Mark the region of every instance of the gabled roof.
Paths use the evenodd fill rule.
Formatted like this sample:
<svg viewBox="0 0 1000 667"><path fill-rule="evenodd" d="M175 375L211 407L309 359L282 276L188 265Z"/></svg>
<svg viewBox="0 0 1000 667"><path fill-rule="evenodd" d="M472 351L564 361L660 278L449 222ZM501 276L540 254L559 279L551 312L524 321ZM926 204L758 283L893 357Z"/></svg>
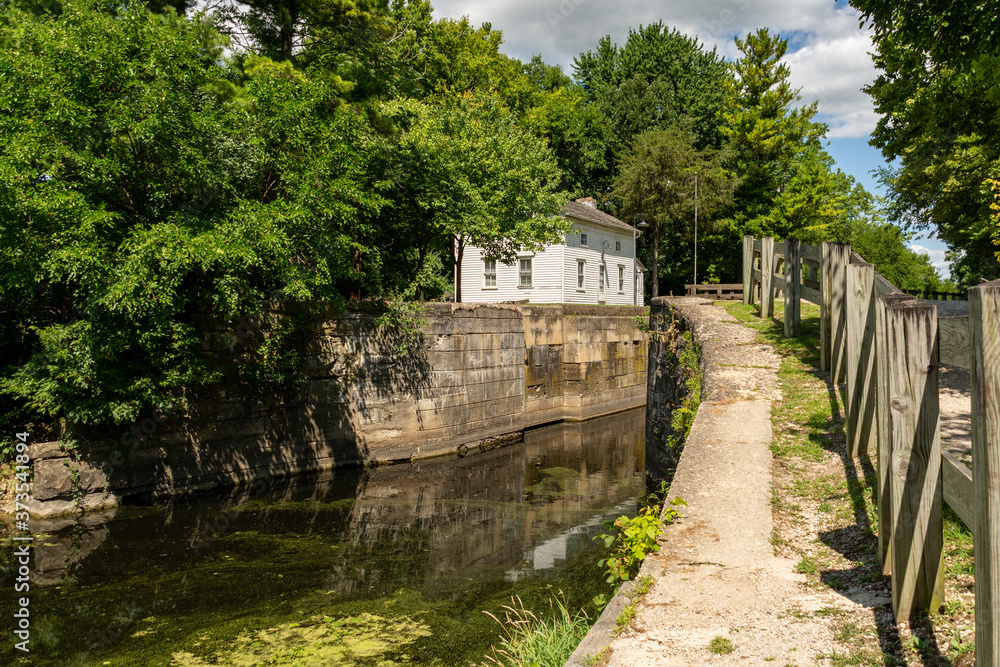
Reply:
<svg viewBox="0 0 1000 667"><path fill-rule="evenodd" d="M632 226L594 207L576 201L566 202L562 212L564 216L604 226L613 228L620 231L626 231L631 234L634 231ZM641 230L636 229L636 234L641 234Z"/></svg>

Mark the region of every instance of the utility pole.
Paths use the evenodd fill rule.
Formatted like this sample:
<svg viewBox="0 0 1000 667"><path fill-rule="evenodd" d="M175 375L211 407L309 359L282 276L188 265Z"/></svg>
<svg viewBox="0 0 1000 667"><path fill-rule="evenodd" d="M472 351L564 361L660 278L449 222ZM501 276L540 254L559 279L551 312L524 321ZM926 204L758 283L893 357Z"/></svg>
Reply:
<svg viewBox="0 0 1000 667"><path fill-rule="evenodd" d="M694 276L693 284L697 287L697 255L698 233L698 172L695 172L695 198L694 221Z"/></svg>

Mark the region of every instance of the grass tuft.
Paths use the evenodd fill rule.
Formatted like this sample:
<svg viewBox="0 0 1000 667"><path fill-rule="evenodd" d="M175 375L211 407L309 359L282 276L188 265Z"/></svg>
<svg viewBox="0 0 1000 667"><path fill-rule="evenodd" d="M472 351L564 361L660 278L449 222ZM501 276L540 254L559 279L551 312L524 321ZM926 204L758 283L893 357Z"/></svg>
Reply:
<svg viewBox="0 0 1000 667"><path fill-rule="evenodd" d="M727 638L720 636L716 636L710 641L709 650L716 655L725 655L733 652L735 648L732 642Z"/></svg>
<svg viewBox="0 0 1000 667"><path fill-rule="evenodd" d="M591 621L583 611L574 616L570 614L566 606L565 597L560 590L556 598L550 600L551 614L547 617L540 618L525 607L520 597L513 597L510 605L503 605L504 621L487 611L482 612L495 620L502 629L500 647L492 647L492 654L484 656L489 663L503 667L562 667L590 629Z"/></svg>

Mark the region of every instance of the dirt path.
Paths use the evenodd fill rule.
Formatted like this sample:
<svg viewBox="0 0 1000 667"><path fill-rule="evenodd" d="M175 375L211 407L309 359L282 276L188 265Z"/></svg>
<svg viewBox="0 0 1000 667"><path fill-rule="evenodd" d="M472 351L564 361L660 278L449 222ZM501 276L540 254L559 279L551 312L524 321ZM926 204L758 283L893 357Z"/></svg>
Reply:
<svg viewBox="0 0 1000 667"><path fill-rule="evenodd" d="M649 555L641 570L655 580L639 604L632 627L612 642L608 666L644 665L757 664L800 665L827 664L825 658L839 648L827 617L852 611L860 605L832 591L812 588L804 575L796 572L796 560L775 556L772 544L772 438L771 403L780 398L776 372L781 360L769 347L753 344L748 330L732 323L722 309L707 307L701 337L717 341L703 347L703 363L721 360L714 379L705 378L711 393L701 405L671 489L671 496L681 496L688 504L681 519L666 528L660 553Z"/></svg>

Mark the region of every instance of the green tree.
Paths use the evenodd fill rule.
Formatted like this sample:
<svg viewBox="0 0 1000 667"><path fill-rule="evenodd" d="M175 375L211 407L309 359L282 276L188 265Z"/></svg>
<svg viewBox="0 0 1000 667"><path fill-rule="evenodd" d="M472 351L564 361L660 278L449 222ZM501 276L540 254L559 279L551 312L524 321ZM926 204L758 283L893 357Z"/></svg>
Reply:
<svg viewBox="0 0 1000 667"><path fill-rule="evenodd" d="M696 149L696 135L690 128L691 124L682 122L666 130L653 130L637 136L631 149L622 159L621 172L614 184L614 194L626 216L642 216L651 222L648 244L652 245L652 264L654 275L651 287L653 297L659 296L659 279L665 276L672 285L678 278L683 281L678 271L661 271L659 252L661 239L667 237L672 248L693 243L696 173L699 186L697 203L701 222L706 223L714 212L730 204L735 182L723 166L727 158L726 152L710 148ZM690 265L683 262L684 274Z"/></svg>
<svg viewBox="0 0 1000 667"><path fill-rule="evenodd" d="M368 265L379 261L371 221L382 202L367 179L368 132L364 116L341 104L336 90L286 65L259 58L247 60L245 72L222 64L224 41L201 20L151 13L139 5L124 5L113 11L95 0L64 0L61 13L33 15L8 9L0 19L0 132L6 139L0 147L0 306L5 316L2 389L21 418L64 417L77 423L132 420L145 406L182 406L191 389L217 378L221 369L202 351L204 318L219 321L259 312L262 299L343 301L346 294L364 288ZM266 381L284 382L289 360L283 350L263 346L244 368Z"/></svg>
<svg viewBox="0 0 1000 667"><path fill-rule="evenodd" d="M389 213L395 236L410 239L417 252L417 264L413 271L413 280L423 280L425 258L436 251L452 254L453 262L460 265L467 242L483 247L488 257L512 264L520 250L539 250L546 244L559 241L569 226L558 214L566 198L556 192L561 176L548 148L519 125L516 118L495 95L468 95L438 99L435 104L410 100L388 102L381 111L400 128L387 157L387 194L393 202ZM460 277L456 285L456 300L461 300Z"/></svg>
<svg viewBox="0 0 1000 667"><path fill-rule="evenodd" d="M749 221L769 214L777 198L793 177L808 151L820 148L820 140L826 132L826 125L812 121L817 111L816 102L798 109L791 106L801 98L788 82L790 71L782 61L787 49L787 40L771 35L765 27L741 39L736 38L736 43L743 56L731 65L734 76L727 82L723 132L732 150L732 168L742 179L736 194L737 216Z"/></svg>
<svg viewBox="0 0 1000 667"><path fill-rule="evenodd" d="M998 36L996 13L960 3L940 1L902 5L871 0L855 0L852 4L861 11L863 21L873 24L876 44L875 64L882 72L867 89L881 117L870 140L894 166L882 173L891 197L890 217L910 229L935 229L939 238L949 244L953 276L963 287L1000 276L1000 267L994 242L1000 241L1000 229L991 217L990 206L994 198L988 182L1000 176L1000 95L1000 66L995 55Z"/></svg>
<svg viewBox="0 0 1000 667"><path fill-rule="evenodd" d="M667 128L684 118L692 118L697 147L720 147L722 141L718 120L724 101L724 91L728 73L725 63L715 50L706 51L697 40L657 22L629 32L626 44L620 47L612 43L610 36L601 37L596 49L581 54L574 59L575 78L591 102L595 104L605 118L612 138L606 148L608 165L614 164L616 154L629 150L636 136L649 130ZM608 169L601 182L591 184L592 189L602 192L615 173Z"/></svg>

